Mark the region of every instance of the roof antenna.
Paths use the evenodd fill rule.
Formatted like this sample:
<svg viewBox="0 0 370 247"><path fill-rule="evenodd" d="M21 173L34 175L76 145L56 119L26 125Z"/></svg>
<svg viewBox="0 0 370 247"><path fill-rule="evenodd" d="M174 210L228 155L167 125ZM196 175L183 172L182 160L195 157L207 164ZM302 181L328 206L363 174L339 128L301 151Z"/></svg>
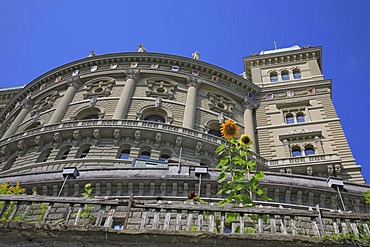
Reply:
<svg viewBox="0 0 370 247"><path fill-rule="evenodd" d="M277 50L277 45L276 41L273 41L274 43L275 50Z"/></svg>

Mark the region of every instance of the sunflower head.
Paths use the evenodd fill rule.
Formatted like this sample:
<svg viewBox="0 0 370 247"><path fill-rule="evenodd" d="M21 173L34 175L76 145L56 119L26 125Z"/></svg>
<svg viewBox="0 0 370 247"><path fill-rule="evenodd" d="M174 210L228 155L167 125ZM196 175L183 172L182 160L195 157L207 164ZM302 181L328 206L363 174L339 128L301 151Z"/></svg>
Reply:
<svg viewBox="0 0 370 247"><path fill-rule="evenodd" d="M242 134L242 135L239 140L238 143L240 146L244 147L248 147L253 144L252 138L248 135L246 134Z"/></svg>
<svg viewBox="0 0 370 247"><path fill-rule="evenodd" d="M234 121L230 120L226 120L225 122L221 124L221 132L224 138L229 140L234 138L237 137L239 130L239 128Z"/></svg>

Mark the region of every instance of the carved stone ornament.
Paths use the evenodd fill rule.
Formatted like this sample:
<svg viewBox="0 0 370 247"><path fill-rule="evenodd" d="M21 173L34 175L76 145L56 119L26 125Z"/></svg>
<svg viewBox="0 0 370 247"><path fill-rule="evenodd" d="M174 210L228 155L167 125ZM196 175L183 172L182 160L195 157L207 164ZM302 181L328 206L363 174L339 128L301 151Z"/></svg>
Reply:
<svg viewBox="0 0 370 247"><path fill-rule="evenodd" d="M113 133L113 141L114 145L118 146L121 140L121 136L120 129L115 129Z"/></svg>
<svg viewBox="0 0 370 247"><path fill-rule="evenodd" d="M196 144L195 149L195 156L199 156L200 154L200 152L202 149L203 144L202 143L198 141Z"/></svg>
<svg viewBox="0 0 370 247"><path fill-rule="evenodd" d="M334 169L333 165L327 165L327 169L328 177L335 175L334 174Z"/></svg>
<svg viewBox="0 0 370 247"><path fill-rule="evenodd" d="M23 109L32 110L34 106L34 103L32 99L28 97L27 98L23 100L20 104L20 107Z"/></svg>
<svg viewBox="0 0 370 247"><path fill-rule="evenodd" d="M136 130L135 132L134 139L134 143L136 147L140 142L141 140L141 131L140 130Z"/></svg>
<svg viewBox="0 0 370 247"><path fill-rule="evenodd" d="M209 102L209 106L210 110L220 113L223 113L225 116L232 117L234 116L233 110L236 102L222 95L217 94L212 92L209 92L208 95Z"/></svg>
<svg viewBox="0 0 370 247"><path fill-rule="evenodd" d="M74 87L76 90L79 89L82 84L80 78L80 76L73 76L69 82L68 83L70 87Z"/></svg>
<svg viewBox="0 0 370 247"><path fill-rule="evenodd" d="M185 84L189 87L192 87L199 88L203 81L200 79L193 76L188 76L187 79L187 84Z"/></svg>
<svg viewBox="0 0 370 247"><path fill-rule="evenodd" d="M159 97L163 99L174 99L174 91L177 87L177 83L171 81L159 79L160 80L147 80L146 83L148 87L148 89L145 94L149 97Z"/></svg>
<svg viewBox="0 0 370 247"><path fill-rule="evenodd" d="M101 137L100 136L100 129L94 129L92 134L93 144L96 146L99 142Z"/></svg>
<svg viewBox="0 0 370 247"><path fill-rule="evenodd" d="M335 173L336 177L342 177L342 169L341 164L335 164L334 169L335 167Z"/></svg>
<svg viewBox="0 0 370 247"><path fill-rule="evenodd" d="M53 144L54 148L56 148L60 145L61 141L61 137L60 132L55 132L53 136Z"/></svg>
<svg viewBox="0 0 370 247"><path fill-rule="evenodd" d="M126 79L134 79L132 80L137 81L140 77L140 70L136 69L130 69L125 71Z"/></svg>
<svg viewBox="0 0 370 247"><path fill-rule="evenodd" d="M18 157L19 156L23 155L26 151L26 146L23 140L20 140L17 144L17 150L18 148L17 153Z"/></svg>
<svg viewBox="0 0 370 247"><path fill-rule="evenodd" d="M250 99L246 98L243 103L242 105L243 109L243 110L250 109L248 110L252 110L256 108L257 108L258 105Z"/></svg>
<svg viewBox="0 0 370 247"><path fill-rule="evenodd" d="M154 146L158 149L161 143L162 137L163 136L159 133L156 133Z"/></svg>
<svg viewBox="0 0 370 247"><path fill-rule="evenodd" d="M38 100L36 100L34 108L35 112L34 113L38 112L42 112L47 110L53 107L54 103L59 96L60 96L58 92L56 91L54 91L50 93L42 98Z"/></svg>
<svg viewBox="0 0 370 247"><path fill-rule="evenodd" d="M182 145L182 137L177 137L175 143L175 149L178 154L180 150Z"/></svg>
<svg viewBox="0 0 370 247"><path fill-rule="evenodd" d="M310 166L306 168L306 173L308 176L312 176L313 174L313 168Z"/></svg>
<svg viewBox="0 0 370 247"><path fill-rule="evenodd" d="M107 97L112 94L111 93L112 87L115 83L115 80L112 78L108 78L104 77L102 78L97 78L90 81L85 84L86 90L86 91L83 95L85 100L86 99L95 97L96 98L103 97Z"/></svg>
<svg viewBox="0 0 370 247"><path fill-rule="evenodd" d="M42 137L43 136L38 135L40 136L36 136L34 139L34 141L38 148L37 148L39 152L44 146L44 141Z"/></svg>
<svg viewBox="0 0 370 247"><path fill-rule="evenodd" d="M78 145L81 140L81 134L79 130L74 130L72 134L72 141L74 145L74 146L78 146Z"/></svg>

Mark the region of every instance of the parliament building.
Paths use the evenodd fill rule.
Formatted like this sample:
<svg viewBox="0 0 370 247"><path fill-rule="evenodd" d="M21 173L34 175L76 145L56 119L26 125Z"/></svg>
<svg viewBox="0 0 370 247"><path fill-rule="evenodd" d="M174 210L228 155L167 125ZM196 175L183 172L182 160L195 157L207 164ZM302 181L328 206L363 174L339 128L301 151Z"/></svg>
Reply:
<svg viewBox="0 0 370 247"><path fill-rule="evenodd" d="M99 55L92 53L87 57L58 67L40 76L24 86L0 89L0 183L14 184L19 182L28 195L37 194L46 198L80 198L86 183L91 183L94 198L116 199L133 198L145 203L167 203L173 205L185 201L190 191L200 192L199 196L211 205L223 196L216 194L222 186L216 182L220 170L216 167L219 158L214 151L223 141L219 124L228 119L235 121L240 128L240 134L245 133L253 138L250 158L256 161L258 170L264 170L265 176L261 183L272 201L264 202L255 196L255 204L261 207L294 208L307 211L317 205L324 210L368 212L363 193L369 189L361 173L361 167L354 159L332 101L332 81L322 75L322 47L300 46L262 51L243 58L244 72L239 75L209 63L202 61L197 51L188 57L148 52L140 45L138 51ZM188 227L189 217L183 215L180 219L167 216L168 210L163 215L164 229L169 228L171 220L186 220L180 230ZM96 224L114 228L117 221L107 215ZM132 228L143 229L149 221L136 224L132 220ZM198 221L193 224L201 230L199 215L192 214ZM161 213L156 216L155 209L153 219L162 219ZM338 232L342 229L339 222ZM139 218L144 219L143 212ZM295 231L285 228L291 233Z"/></svg>

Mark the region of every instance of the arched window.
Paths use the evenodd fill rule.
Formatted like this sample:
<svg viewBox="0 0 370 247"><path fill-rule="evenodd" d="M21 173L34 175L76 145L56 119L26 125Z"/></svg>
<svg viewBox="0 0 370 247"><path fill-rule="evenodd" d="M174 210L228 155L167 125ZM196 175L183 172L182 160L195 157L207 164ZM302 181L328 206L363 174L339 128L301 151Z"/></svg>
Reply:
<svg viewBox="0 0 370 247"><path fill-rule="evenodd" d="M222 136L220 129L212 129L208 131L208 135L209 134L219 137L223 137Z"/></svg>
<svg viewBox="0 0 370 247"><path fill-rule="evenodd" d="M64 151L61 156L60 159L63 160L67 159L68 155L70 151L70 149L69 149L65 151Z"/></svg>
<svg viewBox="0 0 370 247"><path fill-rule="evenodd" d="M163 117L156 115L150 115L144 118L146 119L143 120L154 122L158 122L165 123L165 119Z"/></svg>
<svg viewBox="0 0 370 247"><path fill-rule="evenodd" d="M294 115L292 113L288 113L288 115L287 113L285 119L287 124L293 124L294 122Z"/></svg>
<svg viewBox="0 0 370 247"><path fill-rule="evenodd" d="M281 74L282 80L285 81L290 79L289 72L287 71L282 71Z"/></svg>
<svg viewBox="0 0 370 247"><path fill-rule="evenodd" d="M67 159L68 155L69 155L71 146L68 145L63 147L59 150L59 152L56 157L56 160L63 160Z"/></svg>
<svg viewBox="0 0 370 247"><path fill-rule="evenodd" d="M315 154L315 151L313 146L311 145L306 145L305 148L304 153L305 151L305 155L311 155Z"/></svg>
<svg viewBox="0 0 370 247"><path fill-rule="evenodd" d="M299 69L295 69L294 71L293 69L293 78L296 79L300 79L301 77L301 73Z"/></svg>
<svg viewBox="0 0 370 247"><path fill-rule="evenodd" d="M278 80L278 74L276 72L272 72L271 74L270 72L270 82L277 82Z"/></svg>
<svg viewBox="0 0 370 247"><path fill-rule="evenodd" d="M302 156L301 149L299 146L294 146L292 149L292 155L293 157L297 157Z"/></svg>
<svg viewBox="0 0 370 247"><path fill-rule="evenodd" d="M300 112L299 111L296 115L296 117L297 123L301 123L305 122L305 118L304 113Z"/></svg>
<svg viewBox="0 0 370 247"><path fill-rule="evenodd" d="M160 159L160 161L167 161L172 157L168 154L161 154Z"/></svg>
<svg viewBox="0 0 370 247"><path fill-rule="evenodd" d="M75 119L78 120L85 120L102 119L104 116L104 109L103 109L99 107L91 107L80 110L75 116Z"/></svg>
<svg viewBox="0 0 370 247"><path fill-rule="evenodd" d="M44 150L40 155L37 161L38 162L46 162L48 159L50 155L52 149L51 148L47 148L49 149Z"/></svg>
<svg viewBox="0 0 370 247"><path fill-rule="evenodd" d="M27 127L23 130L25 131L36 128L40 126L41 126L41 122L37 121L38 122L35 122L31 124Z"/></svg>
<svg viewBox="0 0 370 247"><path fill-rule="evenodd" d="M92 115L88 115L82 118L82 120L88 120L95 119L99 119L99 118L98 114L90 114Z"/></svg>
<svg viewBox="0 0 370 247"><path fill-rule="evenodd" d="M139 158L145 160L149 160L151 155L152 154L148 151L142 151L140 154Z"/></svg>
<svg viewBox="0 0 370 247"><path fill-rule="evenodd" d="M90 150L90 146L86 146L84 147L83 147L80 149L79 154L77 157L83 159L89 158L88 157L88 155Z"/></svg>
<svg viewBox="0 0 370 247"><path fill-rule="evenodd" d="M126 148L122 150L121 151L119 157L119 159L129 159L130 151L130 149Z"/></svg>

